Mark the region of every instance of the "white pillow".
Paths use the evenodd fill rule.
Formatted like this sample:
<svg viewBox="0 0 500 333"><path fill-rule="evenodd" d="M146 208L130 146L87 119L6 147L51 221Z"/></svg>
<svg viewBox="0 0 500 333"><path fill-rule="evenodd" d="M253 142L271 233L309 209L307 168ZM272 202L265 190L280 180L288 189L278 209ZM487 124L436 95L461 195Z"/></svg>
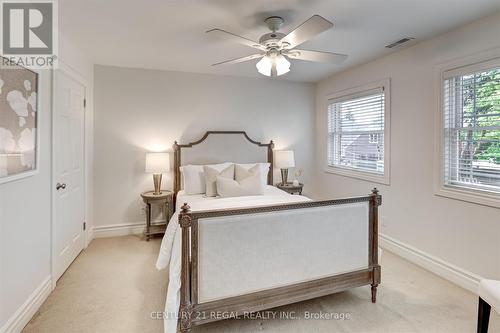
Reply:
<svg viewBox="0 0 500 333"><path fill-rule="evenodd" d="M260 172L258 172L244 179L239 182L235 180L229 178L218 176L216 177L216 181L217 191L220 197L236 197L241 196L262 195L265 188L261 181L261 177Z"/></svg>
<svg viewBox="0 0 500 333"><path fill-rule="evenodd" d="M260 172L262 185L267 185L267 179L270 167L270 163L250 163L248 164L235 164L235 180L240 181L248 177L248 172L255 174L256 172Z"/></svg>
<svg viewBox="0 0 500 333"><path fill-rule="evenodd" d="M230 163L222 163L224 164L212 165L204 165L204 172L206 188L206 193L205 191L207 197L213 197L217 195L217 190L216 183L217 177L221 177L228 178L233 180L234 176L234 164Z"/></svg>
<svg viewBox="0 0 500 333"><path fill-rule="evenodd" d="M186 194L191 195L196 194L200 194L205 193L206 189L204 170L202 165L187 165L180 167L181 175L182 173L183 188Z"/></svg>
<svg viewBox="0 0 500 333"><path fill-rule="evenodd" d="M190 195L197 194L202 194L206 192L206 185L204 167L203 165L186 165L181 167L180 166L180 170L182 179L182 187L186 194ZM206 165L218 169L223 169L233 163L223 163L219 164Z"/></svg>

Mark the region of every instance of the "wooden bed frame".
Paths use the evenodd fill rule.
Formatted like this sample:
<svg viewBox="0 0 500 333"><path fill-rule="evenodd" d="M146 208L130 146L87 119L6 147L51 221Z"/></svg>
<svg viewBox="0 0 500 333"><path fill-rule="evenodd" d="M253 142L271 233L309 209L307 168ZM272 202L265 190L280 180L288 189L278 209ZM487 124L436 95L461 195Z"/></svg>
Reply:
<svg viewBox="0 0 500 333"><path fill-rule="evenodd" d="M371 285L371 301L375 304L377 287L381 279L381 268L378 262L378 207L383 201L375 187L370 195L361 197L345 198L333 200L316 201L240 209L231 209L197 212L192 212L187 204L183 205L179 214L179 223L182 231L181 268L181 295L179 315L181 332L188 332L191 327L228 318L206 315L212 313L230 313L232 317L277 307L339 292L349 289L366 285ZM261 213L299 209L304 209L353 203L368 202L369 206L368 222L369 226L368 253L368 267L364 269L284 286L233 297L202 303L198 303L198 219ZM211 134L227 134L244 135L251 143L267 149L268 162L272 164L273 156L273 141L266 145L250 139L244 131L209 131L198 141L185 145L174 144L174 185L175 195L180 189L181 149L191 147L202 142ZM272 165L268 177L268 183L272 185L272 175L273 171Z"/></svg>

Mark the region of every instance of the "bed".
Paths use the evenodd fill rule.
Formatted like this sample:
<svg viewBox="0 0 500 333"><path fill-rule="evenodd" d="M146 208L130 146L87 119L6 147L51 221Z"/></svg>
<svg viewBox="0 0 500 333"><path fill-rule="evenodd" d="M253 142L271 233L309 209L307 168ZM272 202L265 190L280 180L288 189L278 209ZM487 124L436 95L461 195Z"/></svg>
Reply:
<svg viewBox="0 0 500 333"><path fill-rule="evenodd" d="M250 313L322 296L366 285L371 285L372 302L376 302L376 293L381 270L378 260L378 207L381 203L381 197L376 189L364 196L320 201L314 201L304 196L292 195L273 187L273 142L265 144L251 139L242 131L208 131L200 140L187 144L174 143L174 199L176 209L163 238L157 263L157 269L169 268L169 282L164 316L165 332L188 332L191 327L214 321L246 315ZM182 188L181 170L183 165L194 164L219 163L228 161L239 163L267 162L271 166L267 176L267 185L261 195L218 198L209 198L202 194L187 194Z"/></svg>

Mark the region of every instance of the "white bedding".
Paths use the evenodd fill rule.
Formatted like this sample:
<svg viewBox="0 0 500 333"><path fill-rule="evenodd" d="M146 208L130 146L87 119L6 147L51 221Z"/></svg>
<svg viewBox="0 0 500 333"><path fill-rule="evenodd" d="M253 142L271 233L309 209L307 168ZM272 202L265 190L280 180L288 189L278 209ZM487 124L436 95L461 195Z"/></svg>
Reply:
<svg viewBox="0 0 500 333"><path fill-rule="evenodd" d="M169 281L165 308L164 333L172 333L176 332L177 326L177 319L180 302L181 270L181 234L178 222L178 212L184 203L188 203L192 211L212 210L234 208L243 208L259 206L264 206L287 203L292 203L310 201L307 197L295 195L291 195L272 186L266 186L264 195L227 198L216 198L212 197L208 198L201 194L195 195L187 195L180 191L177 196L176 213L172 216L162 241L159 255L156 266L160 270L169 266Z"/></svg>

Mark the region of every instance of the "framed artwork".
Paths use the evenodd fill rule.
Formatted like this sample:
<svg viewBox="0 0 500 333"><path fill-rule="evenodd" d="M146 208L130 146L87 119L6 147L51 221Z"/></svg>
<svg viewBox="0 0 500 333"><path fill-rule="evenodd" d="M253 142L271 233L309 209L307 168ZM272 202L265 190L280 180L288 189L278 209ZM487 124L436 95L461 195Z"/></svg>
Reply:
<svg viewBox="0 0 500 333"><path fill-rule="evenodd" d="M38 73L19 66L8 64L5 58L1 58L2 63L0 67L0 184L6 182L33 175L37 172L38 164L38 99Z"/></svg>

